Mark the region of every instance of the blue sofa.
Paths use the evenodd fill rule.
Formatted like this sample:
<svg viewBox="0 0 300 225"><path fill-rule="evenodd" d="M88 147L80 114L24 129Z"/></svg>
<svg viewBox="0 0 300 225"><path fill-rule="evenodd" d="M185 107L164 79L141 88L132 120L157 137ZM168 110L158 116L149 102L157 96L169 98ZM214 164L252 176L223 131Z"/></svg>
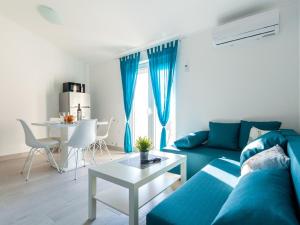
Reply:
<svg viewBox="0 0 300 225"><path fill-rule="evenodd" d="M183 154L187 156L187 173L189 180L182 186L148 213L146 219L147 225L211 225L215 219L226 200L237 184L240 176L240 165L239 160L241 151L234 151L223 149L214 149L203 145L193 149L188 150L169 147L162 151L178 154ZM294 193L292 193L295 201L294 208L300 216L300 136L293 131L282 131L288 140L287 153L291 160L290 174L292 179ZM171 172L179 173L177 168Z"/></svg>
<svg viewBox="0 0 300 225"><path fill-rule="evenodd" d="M187 178L189 179L196 174L200 170L208 164L215 159L222 158L230 159L232 160L239 161L241 151L237 151L217 148L213 148L205 146L206 145L202 145L196 147L192 149L180 149L174 146L167 146L169 147L163 149L162 151L171 153L180 154L187 156ZM177 174L179 174L180 170L180 168L178 167L170 171Z"/></svg>

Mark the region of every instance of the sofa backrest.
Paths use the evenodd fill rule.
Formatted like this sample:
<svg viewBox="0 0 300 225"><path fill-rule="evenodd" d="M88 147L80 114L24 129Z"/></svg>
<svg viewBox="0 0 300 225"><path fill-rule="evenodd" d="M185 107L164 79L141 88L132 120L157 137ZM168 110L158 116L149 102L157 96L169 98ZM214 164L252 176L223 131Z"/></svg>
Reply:
<svg viewBox="0 0 300 225"><path fill-rule="evenodd" d="M290 170L293 182L297 200L299 212L300 212L300 136L298 135L296 136L288 136L288 142L287 151L290 158L291 162Z"/></svg>

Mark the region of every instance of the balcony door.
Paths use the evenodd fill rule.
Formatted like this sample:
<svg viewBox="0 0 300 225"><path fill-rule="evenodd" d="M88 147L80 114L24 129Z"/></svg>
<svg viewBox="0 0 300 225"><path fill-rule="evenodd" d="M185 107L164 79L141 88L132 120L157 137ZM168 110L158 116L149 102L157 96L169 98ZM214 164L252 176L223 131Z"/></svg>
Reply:
<svg viewBox="0 0 300 225"><path fill-rule="evenodd" d="M147 61L143 61L145 62L140 63L139 68L136 84L135 94L133 103L131 120L132 128L133 145L135 145L136 139L140 136L145 136L150 137L152 141L155 149L159 149L160 143L160 136L162 128L158 118L154 101L153 93L152 92L151 81L149 73L149 65ZM175 120L175 91L173 87L171 99L170 118L168 123L166 127L167 133L167 143L170 144L175 140L176 131Z"/></svg>

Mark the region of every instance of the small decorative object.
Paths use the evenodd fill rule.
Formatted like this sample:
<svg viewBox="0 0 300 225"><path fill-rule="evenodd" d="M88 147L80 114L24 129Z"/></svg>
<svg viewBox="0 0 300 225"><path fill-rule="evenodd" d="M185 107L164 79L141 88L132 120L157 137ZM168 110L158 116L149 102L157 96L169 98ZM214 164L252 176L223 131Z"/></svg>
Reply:
<svg viewBox="0 0 300 225"><path fill-rule="evenodd" d="M80 104L78 104L77 113L77 121L83 120L82 119L82 111L80 107Z"/></svg>
<svg viewBox="0 0 300 225"><path fill-rule="evenodd" d="M72 115L66 115L64 118L65 123L67 123L71 124L75 121L75 117Z"/></svg>
<svg viewBox="0 0 300 225"><path fill-rule="evenodd" d="M65 112L59 112L59 114L60 122L63 123L65 122L65 118L66 114Z"/></svg>
<svg viewBox="0 0 300 225"><path fill-rule="evenodd" d="M148 154L152 147L152 142L150 138L146 137L138 137L137 141L136 142L136 148L139 150L140 154L140 158L142 164L143 162L144 161L148 161Z"/></svg>

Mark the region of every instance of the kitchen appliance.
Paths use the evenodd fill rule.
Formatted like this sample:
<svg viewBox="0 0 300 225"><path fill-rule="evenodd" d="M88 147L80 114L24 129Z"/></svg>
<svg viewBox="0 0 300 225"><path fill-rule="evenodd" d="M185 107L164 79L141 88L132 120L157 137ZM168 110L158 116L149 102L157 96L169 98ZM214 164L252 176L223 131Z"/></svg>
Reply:
<svg viewBox="0 0 300 225"><path fill-rule="evenodd" d="M72 115L76 117L77 115L77 111L79 103L82 113L82 119L90 119L91 115L90 99L90 95L86 93L74 92L64 92L59 94L59 112L62 113L64 112L67 113L69 112Z"/></svg>
<svg viewBox="0 0 300 225"><path fill-rule="evenodd" d="M67 83L63 83L63 92L80 92L85 93L85 84L76 83L72 82L65 82Z"/></svg>

